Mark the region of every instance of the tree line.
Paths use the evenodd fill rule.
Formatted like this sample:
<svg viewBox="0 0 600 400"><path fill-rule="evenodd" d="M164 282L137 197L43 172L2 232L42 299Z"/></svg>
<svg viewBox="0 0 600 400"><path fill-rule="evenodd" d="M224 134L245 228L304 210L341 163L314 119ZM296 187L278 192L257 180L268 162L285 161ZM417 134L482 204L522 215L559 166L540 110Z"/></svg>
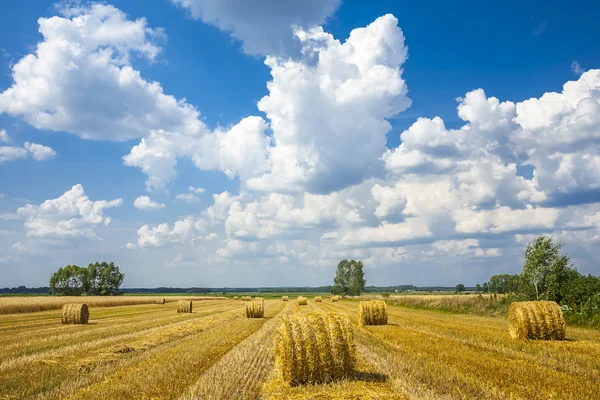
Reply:
<svg viewBox="0 0 600 400"><path fill-rule="evenodd" d="M78 296L83 295L103 296L120 295L119 289L124 279L124 274L120 272L119 267L115 266L113 262L97 262L84 267L80 267L76 265L68 265L59 269L51 277L49 283L50 292L53 295Z"/></svg>

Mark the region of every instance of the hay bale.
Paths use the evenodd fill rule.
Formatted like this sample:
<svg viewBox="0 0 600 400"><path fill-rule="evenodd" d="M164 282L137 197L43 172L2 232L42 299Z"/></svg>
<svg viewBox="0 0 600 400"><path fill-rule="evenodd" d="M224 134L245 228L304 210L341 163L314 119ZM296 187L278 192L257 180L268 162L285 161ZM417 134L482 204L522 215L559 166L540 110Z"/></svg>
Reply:
<svg viewBox="0 0 600 400"><path fill-rule="evenodd" d="M250 302L245 305L246 317L249 318L263 318L264 316L264 299L260 298L261 299L256 299Z"/></svg>
<svg viewBox="0 0 600 400"><path fill-rule="evenodd" d="M241 296L241 300L244 301L251 301L251 296Z"/></svg>
<svg viewBox="0 0 600 400"><path fill-rule="evenodd" d="M302 296L298 296L297 301L297 305L299 306L303 305L307 305L307 298Z"/></svg>
<svg viewBox="0 0 600 400"><path fill-rule="evenodd" d="M234 296L234 300L238 300L238 296Z"/></svg>
<svg viewBox="0 0 600 400"><path fill-rule="evenodd" d="M550 301L530 301L528 302L513 302L510 307L508 316L509 326L509 333L512 339L522 340L531 339L554 340L564 340L566 331L566 323L563 317L559 306L556 302Z"/></svg>
<svg viewBox="0 0 600 400"><path fill-rule="evenodd" d="M338 302L341 298L341 296L339 296L335 295L337 296L332 296L331 299L332 302Z"/></svg>
<svg viewBox="0 0 600 400"><path fill-rule="evenodd" d="M359 325L363 326L368 325L387 325L388 320L388 316L387 307L385 301L379 300L374 300L370 301L361 301L359 304Z"/></svg>
<svg viewBox="0 0 600 400"><path fill-rule="evenodd" d="M156 300L155 303L158 304L164 304L166 303L166 299L164 298L160 298Z"/></svg>
<svg viewBox="0 0 600 400"><path fill-rule="evenodd" d="M186 300L179 300L178 304L177 313L192 313L192 301Z"/></svg>
<svg viewBox="0 0 600 400"><path fill-rule="evenodd" d="M62 307L62 311L61 320L62 324L87 324L89 319L89 310L86 304L80 303L82 304L66 304Z"/></svg>
<svg viewBox="0 0 600 400"><path fill-rule="evenodd" d="M348 318L340 314L316 312L306 314L296 314L289 316L284 316L275 333L275 360L278 374L285 383L294 386L309 383L325 383L351 376L355 370L356 360L356 354L352 326Z"/></svg>
<svg viewBox="0 0 600 400"><path fill-rule="evenodd" d="M282 296L282 301L287 302L288 300L288 296Z"/></svg>
<svg viewBox="0 0 600 400"><path fill-rule="evenodd" d="M322 302L322 297L320 296L316 296L314 300L316 302Z"/></svg>

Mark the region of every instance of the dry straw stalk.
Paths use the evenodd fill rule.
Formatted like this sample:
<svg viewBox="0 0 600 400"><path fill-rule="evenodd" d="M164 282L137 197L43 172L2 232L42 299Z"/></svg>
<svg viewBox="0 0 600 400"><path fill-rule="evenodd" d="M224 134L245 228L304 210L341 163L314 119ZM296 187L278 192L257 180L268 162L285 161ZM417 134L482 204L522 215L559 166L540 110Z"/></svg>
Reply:
<svg viewBox="0 0 600 400"><path fill-rule="evenodd" d="M287 302L288 300L288 296L282 296L282 301Z"/></svg>
<svg viewBox="0 0 600 400"><path fill-rule="evenodd" d="M247 318L263 318L264 316L264 299L260 298L258 298L250 302L245 305L246 315Z"/></svg>
<svg viewBox="0 0 600 400"><path fill-rule="evenodd" d="M275 333L275 361L278 373L283 382L293 386L309 383L321 383L346 378L352 375L355 369L356 359L356 352L352 327L349 319L341 314L313 312L308 314L295 314L291 316L284 316Z"/></svg>
<svg viewBox="0 0 600 400"><path fill-rule="evenodd" d="M388 316L387 307L385 301L379 300L374 300L370 301L361 301L359 304L359 325L363 326L368 325L387 325L388 320Z"/></svg>
<svg viewBox="0 0 600 400"><path fill-rule="evenodd" d="M192 301L184 300L179 300L178 304L177 313L192 313Z"/></svg>
<svg viewBox="0 0 600 400"><path fill-rule="evenodd" d="M89 312L87 304L65 304L62 309L61 320L62 324L87 324L89 319Z"/></svg>
<svg viewBox="0 0 600 400"><path fill-rule="evenodd" d="M307 298L302 296L298 296L297 301L297 305L301 306L302 305L307 305Z"/></svg>
<svg viewBox="0 0 600 400"><path fill-rule="evenodd" d="M550 301L531 301L527 302L516 302L512 303L509 309L508 319L509 323L509 333L512 339L524 340L529 339L556 340L564 340L566 331L566 323L563 317L559 306L556 302Z"/></svg>

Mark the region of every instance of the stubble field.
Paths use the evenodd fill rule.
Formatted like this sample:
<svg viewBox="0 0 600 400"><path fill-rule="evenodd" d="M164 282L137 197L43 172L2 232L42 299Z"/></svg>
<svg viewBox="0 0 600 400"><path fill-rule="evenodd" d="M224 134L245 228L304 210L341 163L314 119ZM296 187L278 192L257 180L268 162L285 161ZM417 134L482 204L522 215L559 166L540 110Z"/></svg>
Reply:
<svg viewBox="0 0 600 400"><path fill-rule="evenodd" d="M567 340L558 342L531 341L520 342L509 339L506 319L500 318L453 314L388 305L389 322L387 326L358 327L358 302L343 300L332 304L328 298L318 303L309 298L307 306L297 306L293 295L288 302L273 299L265 300L265 318L249 319L244 316L245 302L228 299L195 301L192 314L176 314L177 302L104 307L90 306L90 320L88 325L61 325L60 310L0 315L0 399L258 399L456 399L598 399L600 376L600 331L568 327ZM358 356L357 373L352 379L324 385L289 387L277 380L274 370L273 336L280 315L309 312L315 309L340 312L348 316L353 324Z"/></svg>

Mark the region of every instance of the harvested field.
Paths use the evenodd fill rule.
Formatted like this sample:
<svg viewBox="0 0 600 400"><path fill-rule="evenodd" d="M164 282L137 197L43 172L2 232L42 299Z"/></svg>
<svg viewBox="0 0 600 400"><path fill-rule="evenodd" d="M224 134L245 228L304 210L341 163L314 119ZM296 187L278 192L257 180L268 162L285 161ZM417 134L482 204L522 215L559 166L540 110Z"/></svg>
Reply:
<svg viewBox="0 0 600 400"><path fill-rule="evenodd" d="M144 304L154 304L160 299L155 296L118 296L114 297L100 296L88 296L82 297L66 296L48 297L44 296L18 297L0 297L0 314L26 313L51 310L60 309L66 304L73 303L81 303L83 299L89 307L103 307L120 306ZM198 297L186 296L171 296L164 298L165 302L176 302L182 299L186 299L195 301L214 300L225 300L225 297L216 297L202 296Z"/></svg>
<svg viewBox="0 0 600 400"><path fill-rule="evenodd" d="M567 326L565 341L511 340L507 318L485 317L408 308L387 304L388 325L359 326L359 302L343 300L336 302L309 302L307 306L297 307L295 302L282 302L280 298L264 300L264 318L245 318L246 303L231 299L195 302L192 313L176 314L177 304L167 297L167 303L101 307L90 305L90 318L87 325L61 324L61 309L29 313L0 315L0 399L132 399L141 398L164 399L412 399L514 398L543 399L553 398L598 399L597 384L600 379L600 331ZM341 313L350 319L356 346L356 361L354 372L340 380L318 384L289 385L282 379L275 362L274 338L282 315L310 322L314 311ZM305 334L296 330L297 339Z"/></svg>

